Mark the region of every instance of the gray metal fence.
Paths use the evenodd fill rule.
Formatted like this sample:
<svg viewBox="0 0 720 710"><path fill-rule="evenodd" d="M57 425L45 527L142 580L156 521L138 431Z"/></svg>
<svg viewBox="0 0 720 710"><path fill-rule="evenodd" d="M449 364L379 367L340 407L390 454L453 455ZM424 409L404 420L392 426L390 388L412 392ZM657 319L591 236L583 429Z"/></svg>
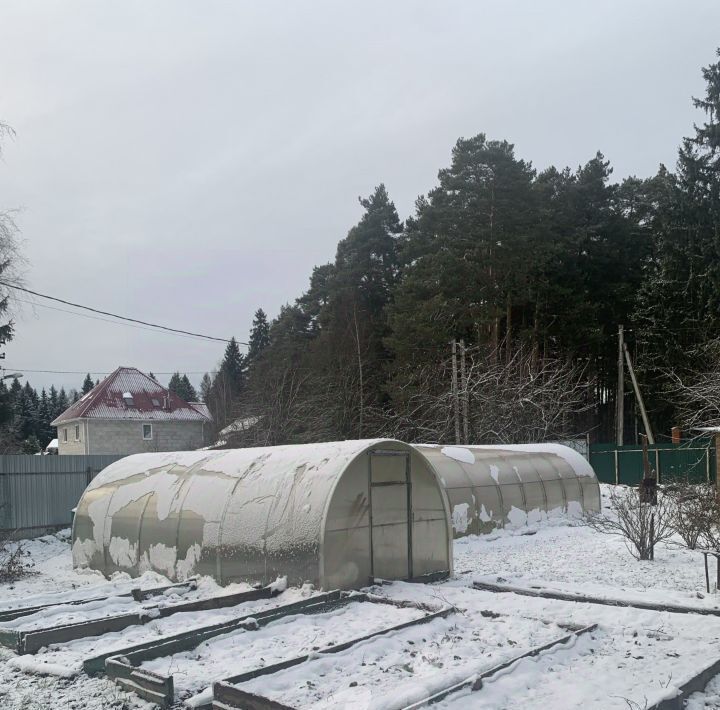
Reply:
<svg viewBox="0 0 720 710"><path fill-rule="evenodd" d="M28 537L69 526L71 522L71 510L76 506L83 491L92 478L104 468L123 457L115 455L70 455L58 456L0 455L0 533L16 533L20 537Z"/></svg>

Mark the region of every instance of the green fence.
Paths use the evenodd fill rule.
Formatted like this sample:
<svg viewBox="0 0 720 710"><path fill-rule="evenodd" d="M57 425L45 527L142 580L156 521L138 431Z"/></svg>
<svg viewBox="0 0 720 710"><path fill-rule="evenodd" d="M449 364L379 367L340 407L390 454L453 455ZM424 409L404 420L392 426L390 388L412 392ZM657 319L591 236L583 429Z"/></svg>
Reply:
<svg viewBox="0 0 720 710"><path fill-rule="evenodd" d="M669 483L674 479L689 480L693 482L716 481L716 454L714 441L710 439L698 439L678 444L664 443L648 446L650 466L657 472L659 483ZM614 444L591 444L589 458L599 480L606 483L618 483L632 485L639 483L643 475L643 460L642 447L638 445L629 445L618 447Z"/></svg>

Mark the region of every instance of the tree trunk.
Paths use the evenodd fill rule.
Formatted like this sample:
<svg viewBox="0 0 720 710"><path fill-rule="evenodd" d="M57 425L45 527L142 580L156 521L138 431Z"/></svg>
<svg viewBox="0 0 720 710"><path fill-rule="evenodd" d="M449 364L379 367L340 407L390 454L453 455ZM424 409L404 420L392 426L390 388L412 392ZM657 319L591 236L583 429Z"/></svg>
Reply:
<svg viewBox="0 0 720 710"><path fill-rule="evenodd" d="M511 339L512 341L512 308L511 297L508 293L506 297L506 347L505 345L506 363L510 363L512 356Z"/></svg>

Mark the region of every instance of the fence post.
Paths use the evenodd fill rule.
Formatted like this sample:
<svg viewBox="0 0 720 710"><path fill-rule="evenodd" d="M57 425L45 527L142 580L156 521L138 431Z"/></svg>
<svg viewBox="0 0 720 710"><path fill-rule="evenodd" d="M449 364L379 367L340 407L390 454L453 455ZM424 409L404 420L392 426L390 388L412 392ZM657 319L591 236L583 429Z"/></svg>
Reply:
<svg viewBox="0 0 720 710"><path fill-rule="evenodd" d="M659 449L655 448L655 456L656 480L658 484L661 483L661 475L659 461Z"/></svg>
<svg viewBox="0 0 720 710"><path fill-rule="evenodd" d="M709 445L706 449L705 453L706 461L706 482L709 483L710 481L710 450Z"/></svg>
<svg viewBox="0 0 720 710"><path fill-rule="evenodd" d="M614 456L615 478L615 484L618 485L619 483L619 452L617 448L614 451Z"/></svg>

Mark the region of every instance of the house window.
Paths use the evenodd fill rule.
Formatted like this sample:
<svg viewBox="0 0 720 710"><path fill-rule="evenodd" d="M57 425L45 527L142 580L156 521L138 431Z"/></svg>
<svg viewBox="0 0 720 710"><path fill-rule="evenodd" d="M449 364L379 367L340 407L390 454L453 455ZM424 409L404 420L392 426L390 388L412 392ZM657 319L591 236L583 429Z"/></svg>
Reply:
<svg viewBox="0 0 720 710"><path fill-rule="evenodd" d="M68 430L69 429L65 428L63 430L63 441L66 442L68 441Z"/></svg>
<svg viewBox="0 0 720 710"><path fill-rule="evenodd" d="M152 425L150 424L143 424L142 427L143 439L146 440L152 440Z"/></svg>
<svg viewBox="0 0 720 710"><path fill-rule="evenodd" d="M80 429L79 425L75 425L75 441L80 441Z"/></svg>

